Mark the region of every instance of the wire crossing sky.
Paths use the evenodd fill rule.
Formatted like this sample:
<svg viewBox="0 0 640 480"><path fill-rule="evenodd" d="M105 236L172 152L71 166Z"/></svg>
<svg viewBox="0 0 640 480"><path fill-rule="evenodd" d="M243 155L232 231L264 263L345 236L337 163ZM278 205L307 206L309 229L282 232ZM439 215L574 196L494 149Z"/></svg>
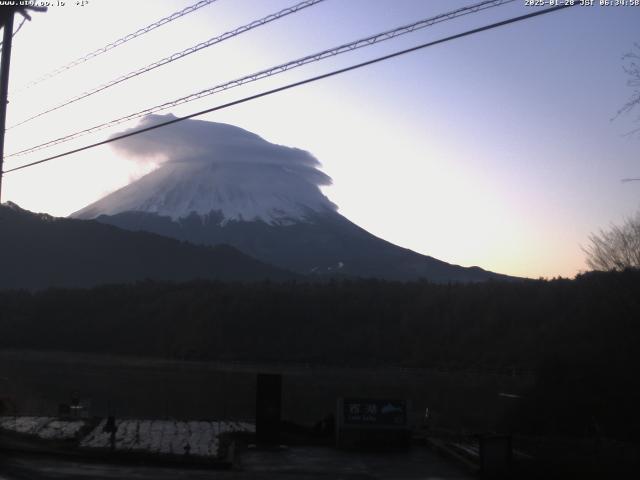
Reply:
<svg viewBox="0 0 640 480"><path fill-rule="evenodd" d="M168 102L153 106L101 124L7 155L6 158L19 156L53 146L102 130L183 104L192 102L211 95L255 81L285 72L291 69L300 67L310 63L317 62L343 53L370 46L446 21L462 16L479 12L483 10L500 6L515 0L488 0L429 18L379 33L319 52L235 79ZM297 5L287 10L291 13L298 10L304 6L309 6L323 0L312 0ZM56 109L52 109L31 118L37 117ZM267 18L274 18L279 14L274 14Z"/></svg>
<svg viewBox="0 0 640 480"><path fill-rule="evenodd" d="M638 178L640 139L624 135L638 126L633 115L615 115L632 94L624 57L639 40L640 8L580 6L440 44L419 54L405 55L309 83L304 81L542 9L517 0L496 8L487 8L361 48L357 48L215 92L215 103L206 96L170 106L163 111L179 118L202 112L202 120L232 124L257 134L269 142L307 150L322 163L322 171L334 180L321 191L339 207L340 213L380 238L450 263L525 277L572 276L586 268L582 249L591 234L634 215L640 206L639 182L620 180ZM132 114L264 72L352 42L471 6L472 0L331 0L199 51L31 121L27 127L7 131L6 151L15 153L64 137L67 141L6 159L7 170L103 142L125 130L134 132L141 117L72 139L67 136ZM295 0L223 0L154 30L46 82L46 88L31 88L28 95L11 96L7 112L9 125L117 76L194 46L217 32L227 32L290 6ZM195 0L91 0L87 7L56 7L26 23L14 39L10 85L21 85L138 30L140 26L192 5ZM30 210L60 216L76 211L158 168L157 158L132 158L106 144L5 176L2 198ZM289 84L297 86L266 95Z"/></svg>
<svg viewBox="0 0 640 480"><path fill-rule="evenodd" d="M14 30L12 36L13 37L21 30L24 24L27 19L24 17L23 17L18 26ZM3 43L4 42L0 41L0 51L2 50L1 48Z"/></svg>
<svg viewBox="0 0 640 480"><path fill-rule="evenodd" d="M8 173L20 170L76 153L160 128L165 127L186 120L260 98L300 86L371 65L442 43L507 25L571 7L576 5L569 4L542 10L489 25L424 44L420 45L338 70L330 72L271 90L247 97L222 105L214 107L182 117L148 127L125 134L115 136L103 141L60 154L7 170L3 173Z"/></svg>
<svg viewBox="0 0 640 480"><path fill-rule="evenodd" d="M140 36L148 33L160 27L219 0L200 0L194 4L160 19L123 37L109 43L103 46L49 72L33 80L18 90L17 92L23 91L41 83L94 58L99 56Z"/></svg>
<svg viewBox="0 0 640 480"><path fill-rule="evenodd" d="M30 121L76 102L152 70L217 44L258 27L262 26L285 17L322 2L326 0L306 0L292 6L248 23L233 30L214 37L182 51L174 53L143 67L137 69L94 88L72 98L64 102L32 116L8 128L9 129L22 125Z"/></svg>

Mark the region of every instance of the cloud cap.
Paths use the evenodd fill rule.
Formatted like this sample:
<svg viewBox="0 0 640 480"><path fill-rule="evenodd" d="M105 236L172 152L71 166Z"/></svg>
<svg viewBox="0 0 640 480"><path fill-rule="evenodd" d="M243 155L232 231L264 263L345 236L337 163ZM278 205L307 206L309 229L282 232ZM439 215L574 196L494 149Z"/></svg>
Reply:
<svg viewBox="0 0 640 480"><path fill-rule="evenodd" d="M193 213L205 215L213 211L220 211L226 220L262 220L271 223L288 223L303 219L309 211L337 210L336 206L321 192L320 187L331 184L331 178L320 170L320 162L310 153L304 150L271 143L253 133L233 125L190 119L114 142L113 147L118 153L134 161L158 163L158 169L78 212L74 216L92 219L102 214L111 215L127 211L141 211L170 216L174 219L185 217ZM150 115L142 119L138 126L114 135L114 137L176 118L170 115Z"/></svg>

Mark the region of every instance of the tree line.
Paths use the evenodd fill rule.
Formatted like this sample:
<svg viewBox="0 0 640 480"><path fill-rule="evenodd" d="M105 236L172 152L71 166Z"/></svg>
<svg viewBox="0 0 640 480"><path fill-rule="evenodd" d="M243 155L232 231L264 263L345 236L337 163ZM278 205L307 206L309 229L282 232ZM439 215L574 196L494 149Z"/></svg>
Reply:
<svg viewBox="0 0 640 480"><path fill-rule="evenodd" d="M323 283L231 283L200 281L177 283L147 281L129 285L109 285L88 289L51 289L37 292L0 290L0 347L27 348L157 356L167 358L290 361L426 366L536 369L547 358L564 357L590 363L596 354L617 358L635 355L640 325L640 271L630 271L582 274L574 280L565 279L442 285L425 282L404 283L375 280L334 280Z"/></svg>

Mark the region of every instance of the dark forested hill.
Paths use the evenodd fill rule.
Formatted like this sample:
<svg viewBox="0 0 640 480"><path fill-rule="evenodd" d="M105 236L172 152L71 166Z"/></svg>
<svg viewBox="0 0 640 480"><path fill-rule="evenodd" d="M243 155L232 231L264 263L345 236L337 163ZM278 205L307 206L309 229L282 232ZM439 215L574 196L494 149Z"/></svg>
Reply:
<svg viewBox="0 0 640 480"><path fill-rule="evenodd" d="M21 348L155 356L164 358L299 362L341 365L398 365L515 373L524 370L537 376L536 386L520 404L528 413L520 418L530 430L584 434L584 425L594 416L606 432L627 438L640 438L640 304L640 272L592 273L570 280L477 283L464 285L441 285L422 282L405 283L370 280L329 282L325 283L268 282L244 284L200 281L179 284L151 282L80 290L53 289L39 292L0 291L0 348ZM109 238L97 248L109 250ZM116 231L103 227L107 233Z"/></svg>
<svg viewBox="0 0 640 480"><path fill-rule="evenodd" d="M197 279L243 280L258 280L267 279L280 280L294 278L292 274L255 260L232 247L226 246L209 247L195 246L149 233L125 231L115 227L93 222L57 218L42 214L35 214L21 209L13 204L0 205L0 288L20 288L37 289L55 286L76 287L87 287L108 283L124 283L147 279L181 281Z"/></svg>
<svg viewBox="0 0 640 480"><path fill-rule="evenodd" d="M599 357L619 361L640 352L640 271L616 273L592 273L570 280L535 281L440 285L426 282L403 283L374 280L330 281L326 283L257 283L247 284L212 282L167 283L149 282L99 287L88 290L54 289L36 293L0 291L0 346L136 354L178 358L316 361L327 363L396 364L461 368L509 368L536 369L546 358L569 358L572 362L593 363Z"/></svg>

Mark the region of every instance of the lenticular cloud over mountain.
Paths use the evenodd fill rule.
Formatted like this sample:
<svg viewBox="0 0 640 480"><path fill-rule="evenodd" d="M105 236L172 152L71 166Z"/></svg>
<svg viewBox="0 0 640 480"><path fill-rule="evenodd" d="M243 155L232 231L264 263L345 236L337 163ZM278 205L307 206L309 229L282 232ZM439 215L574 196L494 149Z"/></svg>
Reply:
<svg viewBox="0 0 640 480"><path fill-rule="evenodd" d="M119 190L73 215L84 218L130 211L153 213L177 219L194 214L205 215L215 211L221 213L225 220L262 220L271 224L280 224L302 219L310 212L334 211L338 208L321 192L319 186L331 185L331 178L319 170L320 162L307 151L270 143L254 133L226 124L195 120L188 120L115 142L114 147L120 154L136 161L158 163L158 168L138 181ZM151 115L144 118L139 126L118 135L176 118L170 115Z"/></svg>

